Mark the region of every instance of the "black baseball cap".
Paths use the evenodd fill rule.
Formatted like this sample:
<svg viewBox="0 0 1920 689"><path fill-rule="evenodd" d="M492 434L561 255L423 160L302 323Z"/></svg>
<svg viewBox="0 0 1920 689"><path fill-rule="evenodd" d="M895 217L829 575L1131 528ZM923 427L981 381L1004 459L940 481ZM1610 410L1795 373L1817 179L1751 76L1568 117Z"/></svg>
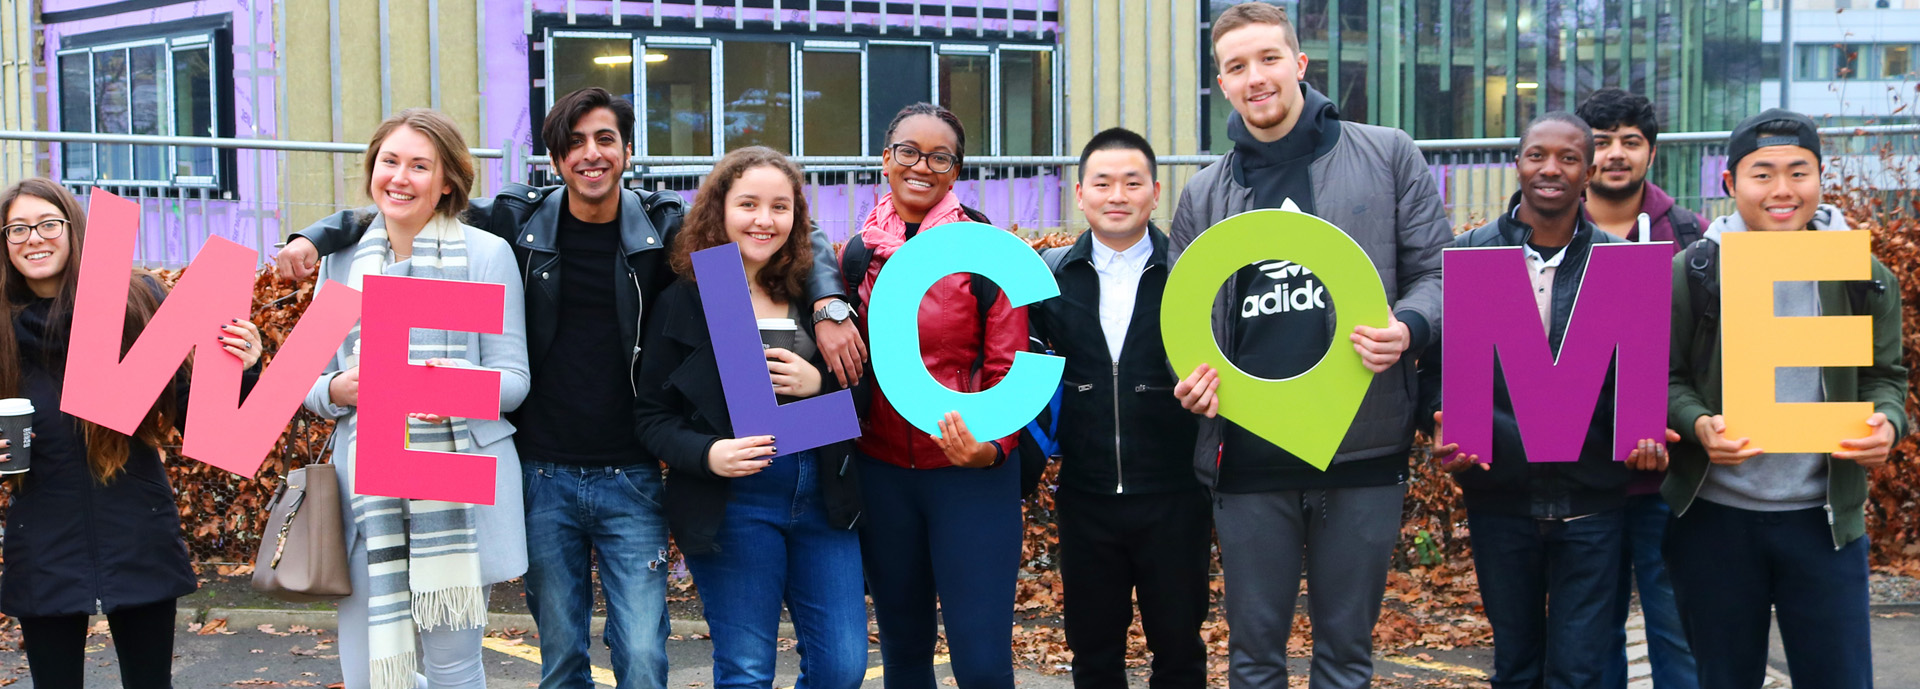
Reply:
<svg viewBox="0 0 1920 689"><path fill-rule="evenodd" d="M1800 113L1774 107L1743 120L1732 131L1727 147L1727 169L1736 171L1739 161L1759 148L1782 145L1797 146L1809 150L1814 154L1817 164L1821 164L1822 152L1817 126L1811 119Z"/></svg>

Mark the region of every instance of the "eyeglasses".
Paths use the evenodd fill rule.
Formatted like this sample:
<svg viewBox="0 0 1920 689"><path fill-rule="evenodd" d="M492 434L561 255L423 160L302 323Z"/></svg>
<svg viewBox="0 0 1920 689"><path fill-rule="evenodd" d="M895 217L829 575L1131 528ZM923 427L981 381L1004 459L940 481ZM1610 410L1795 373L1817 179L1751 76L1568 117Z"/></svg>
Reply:
<svg viewBox="0 0 1920 689"><path fill-rule="evenodd" d="M895 143L888 148L892 150L894 160L905 167L912 167L920 162L923 156L926 160L928 169L935 174L942 174L952 170L959 161L956 156L942 152L926 153L905 143Z"/></svg>
<svg viewBox="0 0 1920 689"><path fill-rule="evenodd" d="M42 239L51 240L60 238L70 224L69 220L61 218L51 218L32 225L24 224L13 224L4 226L7 242L11 244L23 244L29 241L31 232L37 233Z"/></svg>

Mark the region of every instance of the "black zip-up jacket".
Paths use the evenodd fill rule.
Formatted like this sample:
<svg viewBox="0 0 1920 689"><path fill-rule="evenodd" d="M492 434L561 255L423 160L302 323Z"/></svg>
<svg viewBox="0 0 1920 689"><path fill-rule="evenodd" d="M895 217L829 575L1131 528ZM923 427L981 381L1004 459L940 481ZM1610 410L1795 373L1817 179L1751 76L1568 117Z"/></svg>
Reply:
<svg viewBox="0 0 1920 689"><path fill-rule="evenodd" d="M1133 313L1118 363L1111 358L1100 319L1100 281L1091 259L1094 237L1091 231L1082 234L1054 271L1061 295L1029 306L1029 321L1036 338L1066 360L1063 396L1057 432L1062 457L1059 485L1075 490L1104 494L1144 494L1191 490L1202 486L1192 470L1192 455L1199 418L1183 409L1172 391L1177 381L1169 365L1160 332L1160 307L1168 271L1166 234L1149 225L1152 254L1138 285Z"/></svg>
<svg viewBox="0 0 1920 689"><path fill-rule="evenodd" d="M1496 366L1493 426L1493 456L1489 470L1470 468L1455 474L1469 509L1543 519L1556 519L1592 514L1623 506L1630 473L1625 464L1613 460L1614 396L1614 371L1610 368L1594 410L1566 409L1563 414L1593 414L1577 462L1528 462L1505 381L1505 373ZM1622 241L1582 217L1554 277L1548 340L1553 351L1558 352L1594 245ZM1456 237L1454 248L1524 247L1534 230L1516 219L1511 211L1494 221ZM1442 344L1434 341L1422 355L1419 364L1424 411L1420 417L1422 429L1431 434L1433 413L1440 410Z"/></svg>
<svg viewBox="0 0 1920 689"><path fill-rule="evenodd" d="M697 284L681 279L662 292L647 335L648 356L641 365L640 383L645 393L635 402L635 424L646 449L669 467L662 504L676 543L685 554L718 553L717 535L723 523L731 489L731 480L711 473L706 454L718 439L735 437ZM854 441L847 440L816 449L822 503L834 528L851 529L857 524L862 509L857 463L852 460ZM837 389L837 383L818 354L810 362L823 373L821 395Z"/></svg>
<svg viewBox="0 0 1920 689"><path fill-rule="evenodd" d="M19 476L7 510L4 550L5 567L0 576L0 613L17 618L102 614L176 598L195 592L197 584L162 455L153 447L134 439L128 442L128 459L121 472L103 484L91 474L80 420L60 411L67 343L44 338L52 300L43 299L15 306L13 327L19 346L19 360L7 364L20 367L20 395L33 401L32 469ZM174 378L175 427L185 430L191 378L184 366ZM258 365L242 374L242 398L252 389L259 371ZM143 287L164 295L159 283L145 278ZM200 356L229 356L205 352Z"/></svg>

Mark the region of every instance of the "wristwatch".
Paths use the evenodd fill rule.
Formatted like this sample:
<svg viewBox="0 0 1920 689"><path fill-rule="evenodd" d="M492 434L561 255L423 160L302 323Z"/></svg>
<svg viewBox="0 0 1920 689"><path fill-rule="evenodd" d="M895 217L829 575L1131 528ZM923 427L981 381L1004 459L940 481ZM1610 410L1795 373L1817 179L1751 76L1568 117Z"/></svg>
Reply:
<svg viewBox="0 0 1920 689"><path fill-rule="evenodd" d="M812 314L812 323L817 324L824 320L831 320L837 323L843 323L855 315L853 310L849 303L842 299L836 298L830 301Z"/></svg>

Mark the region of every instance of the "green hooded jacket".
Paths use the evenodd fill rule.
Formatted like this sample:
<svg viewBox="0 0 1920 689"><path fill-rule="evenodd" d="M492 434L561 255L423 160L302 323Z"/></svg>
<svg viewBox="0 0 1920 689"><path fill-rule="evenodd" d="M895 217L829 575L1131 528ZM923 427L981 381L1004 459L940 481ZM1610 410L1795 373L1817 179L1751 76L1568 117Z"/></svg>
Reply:
<svg viewBox="0 0 1920 689"><path fill-rule="evenodd" d="M1696 419L1722 412L1721 349L1718 337L1697 337L1701 316L1693 313L1687 263L1689 252L1682 252L1674 258L1668 423L1683 439L1671 447L1671 462L1661 492L1677 516L1683 516L1697 496L1711 463L1694 432ZM1908 393L1908 369L1903 362L1902 340L1903 318L1899 284L1891 271L1876 259L1872 263L1872 278L1885 288L1866 295L1864 313L1854 313L1846 282L1824 281L1817 285L1822 316L1867 315L1872 316L1873 364L1865 367L1822 367L1822 380L1828 402L1871 401L1876 411L1885 414L1897 438L1904 437L1909 423L1903 407ZM1829 458L1826 509L1836 550L1865 535L1864 506L1868 493L1868 471L1856 462ZM1694 361L1703 348L1711 348L1707 367L1695 371ZM1709 322L1718 325L1718 313Z"/></svg>

